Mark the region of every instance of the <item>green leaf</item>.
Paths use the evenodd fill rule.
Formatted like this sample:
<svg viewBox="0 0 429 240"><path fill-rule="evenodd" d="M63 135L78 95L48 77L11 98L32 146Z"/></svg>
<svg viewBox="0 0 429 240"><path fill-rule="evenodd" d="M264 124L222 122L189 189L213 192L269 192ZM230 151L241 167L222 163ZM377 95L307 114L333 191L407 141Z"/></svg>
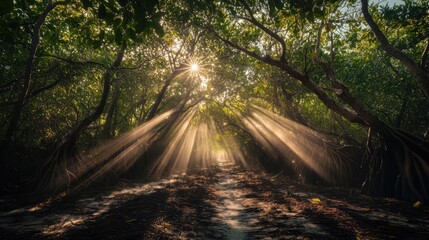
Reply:
<svg viewBox="0 0 429 240"><path fill-rule="evenodd" d="M413 205L414 208L419 208L422 204L422 202L418 201L416 201Z"/></svg>
<svg viewBox="0 0 429 240"><path fill-rule="evenodd" d="M298 35L299 31L300 30L296 27L294 27L293 30L294 35Z"/></svg>
<svg viewBox="0 0 429 240"><path fill-rule="evenodd" d="M165 16L165 13L163 12L158 12L154 14L153 14L151 18L154 22L159 22L161 19L164 14Z"/></svg>

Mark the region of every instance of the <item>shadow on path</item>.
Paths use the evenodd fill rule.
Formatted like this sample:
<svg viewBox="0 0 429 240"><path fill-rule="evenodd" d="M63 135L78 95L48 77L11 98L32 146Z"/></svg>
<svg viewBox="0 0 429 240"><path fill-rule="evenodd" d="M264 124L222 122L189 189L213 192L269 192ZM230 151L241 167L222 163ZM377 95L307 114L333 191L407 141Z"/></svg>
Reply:
<svg viewBox="0 0 429 240"><path fill-rule="evenodd" d="M408 204L390 199L375 199L347 190L336 188L318 188L299 184L281 176L271 176L263 172L246 171L230 162L220 161L217 166L209 170L196 170L185 175L175 176L152 182L122 182L109 190L79 195L59 201L0 213L0 239L263 239L424 239L429 237L429 213L427 207L414 208Z"/></svg>

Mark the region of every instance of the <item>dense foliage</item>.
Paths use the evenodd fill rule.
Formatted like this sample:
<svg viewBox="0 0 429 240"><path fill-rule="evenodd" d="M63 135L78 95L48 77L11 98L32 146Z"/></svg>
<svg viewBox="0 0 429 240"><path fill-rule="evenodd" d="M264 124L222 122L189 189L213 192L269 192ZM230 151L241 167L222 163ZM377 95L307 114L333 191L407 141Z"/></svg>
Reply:
<svg viewBox="0 0 429 240"><path fill-rule="evenodd" d="M362 163L361 175L366 175L365 189L368 193L423 200L428 198L429 152L428 146L429 116L428 86L429 4L426 0L406 1L396 4L373 4L365 11L366 1L325 0L309 1L281 0L219 0L215 1L125 0L49 0L8 0L0 7L0 115L2 186L7 189L20 184L38 168L48 171L47 164L53 164L122 134L173 108L182 110L197 107L199 116L211 116L224 133L237 138L247 157L257 159L267 167L275 159L247 133L240 120L240 114L245 114L253 104L295 121L323 134L338 145L353 146L354 159ZM198 63L199 71L196 75L186 69Z"/></svg>

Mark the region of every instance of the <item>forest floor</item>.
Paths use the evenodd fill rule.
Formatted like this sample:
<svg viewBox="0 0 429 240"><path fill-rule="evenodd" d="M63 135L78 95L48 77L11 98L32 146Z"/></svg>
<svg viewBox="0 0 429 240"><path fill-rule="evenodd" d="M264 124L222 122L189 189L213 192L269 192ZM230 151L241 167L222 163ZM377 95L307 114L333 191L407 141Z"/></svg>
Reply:
<svg viewBox="0 0 429 240"><path fill-rule="evenodd" d="M429 239L429 208L422 206L415 208L411 204L389 199L372 198L346 189L313 187L299 184L281 176L274 176L261 172L246 171L228 162L220 162L216 168L150 182L131 182L124 180L116 185L97 191L80 193L28 207L11 210L12 199L0 198L0 239L186 239Z"/></svg>

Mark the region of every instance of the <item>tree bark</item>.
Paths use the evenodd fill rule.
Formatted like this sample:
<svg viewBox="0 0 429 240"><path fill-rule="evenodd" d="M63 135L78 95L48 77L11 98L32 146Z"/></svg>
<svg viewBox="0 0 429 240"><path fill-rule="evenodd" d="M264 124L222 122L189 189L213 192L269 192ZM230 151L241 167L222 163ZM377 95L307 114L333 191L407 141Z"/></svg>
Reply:
<svg viewBox="0 0 429 240"><path fill-rule="evenodd" d="M114 61L104 74L102 78L103 82L103 91L99 103L93 111L85 118L71 129L56 145L54 150L49 158L34 176L29 183L37 185L34 187L36 192L48 192L61 190L64 187L71 182L71 178L76 176L68 170L70 164L70 160L75 160L73 154L74 146L81 135L93 122L101 116L106 105L110 90L111 80L115 72L122 62L125 50L125 43L117 53Z"/></svg>
<svg viewBox="0 0 429 240"><path fill-rule="evenodd" d="M5 133L4 139L7 143L11 141L16 130L18 125L23 108L27 101L34 67L34 62L36 57L36 53L40 43L40 32L48 14L58 6L67 4L63 1L51 3L46 7L42 13L38 18L35 25L33 32L32 40L28 57L26 63L21 92L15 105L10 117L9 124Z"/></svg>
<svg viewBox="0 0 429 240"><path fill-rule="evenodd" d="M181 74L186 71L186 69L185 64L182 63L178 68L174 69L173 73L167 78L161 90L158 94L153 105L152 105L151 109L148 114L146 118L146 122L147 121L151 120L155 116L167 90L172 81Z"/></svg>
<svg viewBox="0 0 429 240"><path fill-rule="evenodd" d="M400 61L407 69L417 82L422 90L426 97L429 98L429 76L428 72L426 72L424 68L424 63L420 66L404 53L389 43L388 39L386 37L380 29L377 24L373 19L368 10L368 0L361 0L362 6L362 10L364 18L375 35L379 43L381 48L390 56ZM424 61L422 59L422 64Z"/></svg>
<svg viewBox="0 0 429 240"><path fill-rule="evenodd" d="M113 84L113 91L112 102L107 113L106 120L104 125L102 134L104 138L108 139L109 138L112 136L111 127L112 129L113 117L116 110L119 99L120 94L119 81L120 80L115 80Z"/></svg>
<svg viewBox="0 0 429 240"><path fill-rule="evenodd" d="M285 81L283 81L280 86L284 98L285 104L285 110L287 117L292 118L290 119L295 120L304 125L309 126L308 121L302 116L294 102L292 93L287 90L286 87Z"/></svg>
<svg viewBox="0 0 429 240"><path fill-rule="evenodd" d="M307 88L311 91L329 108L333 111L344 117L348 120L353 123L365 124L363 120L359 117L357 113L340 105L332 98L327 94L325 90L321 88L318 84L311 80L308 76L301 73L295 69L284 60L276 60L272 58L268 55L264 56L260 56L256 53L242 47L220 36L220 35L213 31L217 38L218 38L225 43L230 46L260 61L270 65L278 68L282 70L289 75L299 81Z"/></svg>
<svg viewBox="0 0 429 240"><path fill-rule="evenodd" d="M118 52L116 56L115 60L108 70L104 73L103 78L103 90L101 98L99 103L97 107L93 110L91 114L84 119L69 132L63 139L60 145L67 144L69 148L74 145L78 139L81 134L85 131L88 126L101 116L107 102L110 90L111 80L115 70L119 67L122 61L124 54L125 50L125 46L122 46Z"/></svg>
<svg viewBox="0 0 429 240"><path fill-rule="evenodd" d="M381 129L386 125L374 115L366 110L365 106L357 99L343 83L338 80L335 71L331 65L317 56L313 57L313 61L318 64L322 68L326 75L326 78L330 81L333 88L337 96L346 103L357 113L358 117L364 121L364 125L371 127L375 129Z"/></svg>

